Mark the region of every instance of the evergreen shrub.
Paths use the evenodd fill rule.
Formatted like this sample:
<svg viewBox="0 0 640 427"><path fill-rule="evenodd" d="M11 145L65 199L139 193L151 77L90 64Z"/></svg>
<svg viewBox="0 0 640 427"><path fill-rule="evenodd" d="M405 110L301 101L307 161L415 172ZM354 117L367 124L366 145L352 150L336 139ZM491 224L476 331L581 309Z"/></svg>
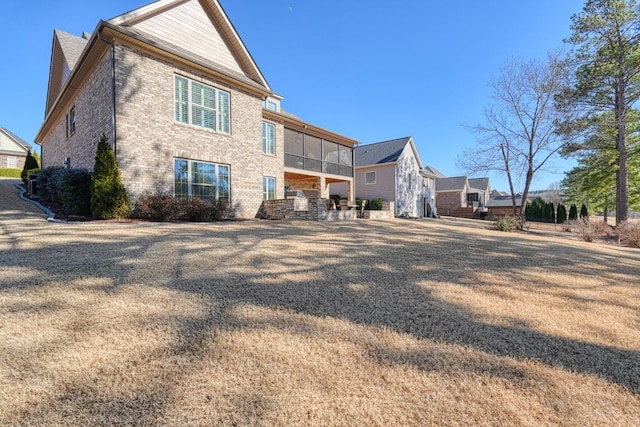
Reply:
<svg viewBox="0 0 640 427"><path fill-rule="evenodd" d="M100 219L114 219L127 217L131 211L131 203L120 177L120 171L116 162L115 156L111 148L108 143L107 137L103 134L98 144L96 153L94 169L91 181L91 210L94 217Z"/></svg>

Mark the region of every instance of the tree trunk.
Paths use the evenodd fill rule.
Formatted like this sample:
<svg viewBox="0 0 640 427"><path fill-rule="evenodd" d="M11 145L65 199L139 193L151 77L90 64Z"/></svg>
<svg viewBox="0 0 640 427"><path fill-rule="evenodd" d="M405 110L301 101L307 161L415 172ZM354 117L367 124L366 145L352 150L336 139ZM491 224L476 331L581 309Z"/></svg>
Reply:
<svg viewBox="0 0 640 427"><path fill-rule="evenodd" d="M625 221L628 217L628 202L627 179L627 161L626 138L626 111L625 88L623 77L618 77L618 86L616 96L616 117L617 125L616 146L618 154L617 164L618 166L616 173L616 226Z"/></svg>

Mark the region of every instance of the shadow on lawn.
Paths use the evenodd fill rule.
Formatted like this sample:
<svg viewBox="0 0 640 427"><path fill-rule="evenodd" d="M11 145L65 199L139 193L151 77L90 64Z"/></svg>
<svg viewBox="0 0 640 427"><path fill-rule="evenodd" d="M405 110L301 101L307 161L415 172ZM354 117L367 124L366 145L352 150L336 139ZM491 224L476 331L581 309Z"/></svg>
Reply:
<svg viewBox="0 0 640 427"><path fill-rule="evenodd" d="M257 325L235 317L234 308L247 304L315 316L343 319L360 325L382 327L420 339L464 346L493 356L535 361L574 372L598 376L640 395L640 352L582 342L535 331L525 325L497 326L478 321L469 313L438 298L418 283L425 280L452 283L459 286L479 286L478 272L499 273L505 276L505 285L514 282L531 268L546 268L571 274L590 276L590 265L598 266L603 286L613 286L624 277L631 282L640 275L640 253L620 250L608 253L576 247L556 241L529 240L520 236L495 233L471 234L438 227L437 223L392 223L358 222L339 224L297 224L271 222L267 223L247 223L245 227L227 227L223 224L205 225L125 225L117 236L92 232L92 227L51 224L48 232L76 233L75 237L67 237L70 243L26 250L16 249L16 256L0 258L0 267L23 267L37 270L38 279L31 277L17 283L0 279L0 289L27 288L56 281L80 279L84 277L109 278L111 282L103 286L104 292L112 292L122 285L162 286L203 296L216 305L205 318L181 319L181 336L189 337L171 345L173 354L197 355L205 350L212 331L247 328ZM424 370L446 370L439 358L452 355L395 351L358 342L374 357L387 363L410 364ZM512 363L505 360L501 369L480 366L464 367L487 375L516 380L525 375ZM145 401L157 399L152 405L160 415L172 383L160 384L154 379L153 389L166 389L156 394L139 390ZM97 404L117 419L132 408L119 401L101 401ZM312 243L314 250L291 257L291 241ZM126 235L127 227L151 227L155 231L144 237ZM547 283L528 283L538 292L561 288L551 277ZM198 277L188 277L183 273L195 259L199 260L201 273ZM567 293L562 295L568 304L591 303ZM296 328L300 325L267 322L261 327ZM136 275L140 269L161 272L148 276ZM119 274L114 278L114 266L118 266ZM268 252L256 248L268 246ZM268 272L276 264L277 272Z"/></svg>

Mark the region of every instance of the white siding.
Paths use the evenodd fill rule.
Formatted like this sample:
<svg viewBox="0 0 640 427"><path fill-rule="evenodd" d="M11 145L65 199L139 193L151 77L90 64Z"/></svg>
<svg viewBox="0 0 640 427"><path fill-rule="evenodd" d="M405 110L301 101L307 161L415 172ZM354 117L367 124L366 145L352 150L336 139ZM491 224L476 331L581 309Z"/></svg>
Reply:
<svg viewBox="0 0 640 427"><path fill-rule="evenodd" d="M215 62L236 72L243 73L240 66L205 12L197 0L192 0L165 12L149 18L133 25L134 28L153 36L190 51L195 54Z"/></svg>

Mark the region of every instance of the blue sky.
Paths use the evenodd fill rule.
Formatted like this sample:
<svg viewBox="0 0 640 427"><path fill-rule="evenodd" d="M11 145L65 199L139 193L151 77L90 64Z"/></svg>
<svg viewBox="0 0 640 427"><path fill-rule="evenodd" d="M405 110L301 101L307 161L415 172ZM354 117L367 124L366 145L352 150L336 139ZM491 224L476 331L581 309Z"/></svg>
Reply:
<svg viewBox="0 0 640 427"><path fill-rule="evenodd" d="M475 142L473 134L463 126L479 123L490 93L488 81L509 57L544 58L547 51L561 47L563 38L568 36L571 15L581 10L584 0L461 0L454 2L415 0L382 1L378 0L221 0L222 5L273 89L284 97L283 107L309 122L355 139L364 144L413 135L424 164L433 165L449 177L463 174L455 165L455 158ZM107 19L146 4L150 0L60 0L43 2L39 0L2 1L0 19L0 124L29 142L33 141L43 119L53 30L57 28L78 35L85 31L92 32L100 19ZM560 181L572 163L558 160L553 171L543 172L534 182L533 189L547 189L551 183ZM507 189L506 180L491 174L492 188Z"/></svg>

